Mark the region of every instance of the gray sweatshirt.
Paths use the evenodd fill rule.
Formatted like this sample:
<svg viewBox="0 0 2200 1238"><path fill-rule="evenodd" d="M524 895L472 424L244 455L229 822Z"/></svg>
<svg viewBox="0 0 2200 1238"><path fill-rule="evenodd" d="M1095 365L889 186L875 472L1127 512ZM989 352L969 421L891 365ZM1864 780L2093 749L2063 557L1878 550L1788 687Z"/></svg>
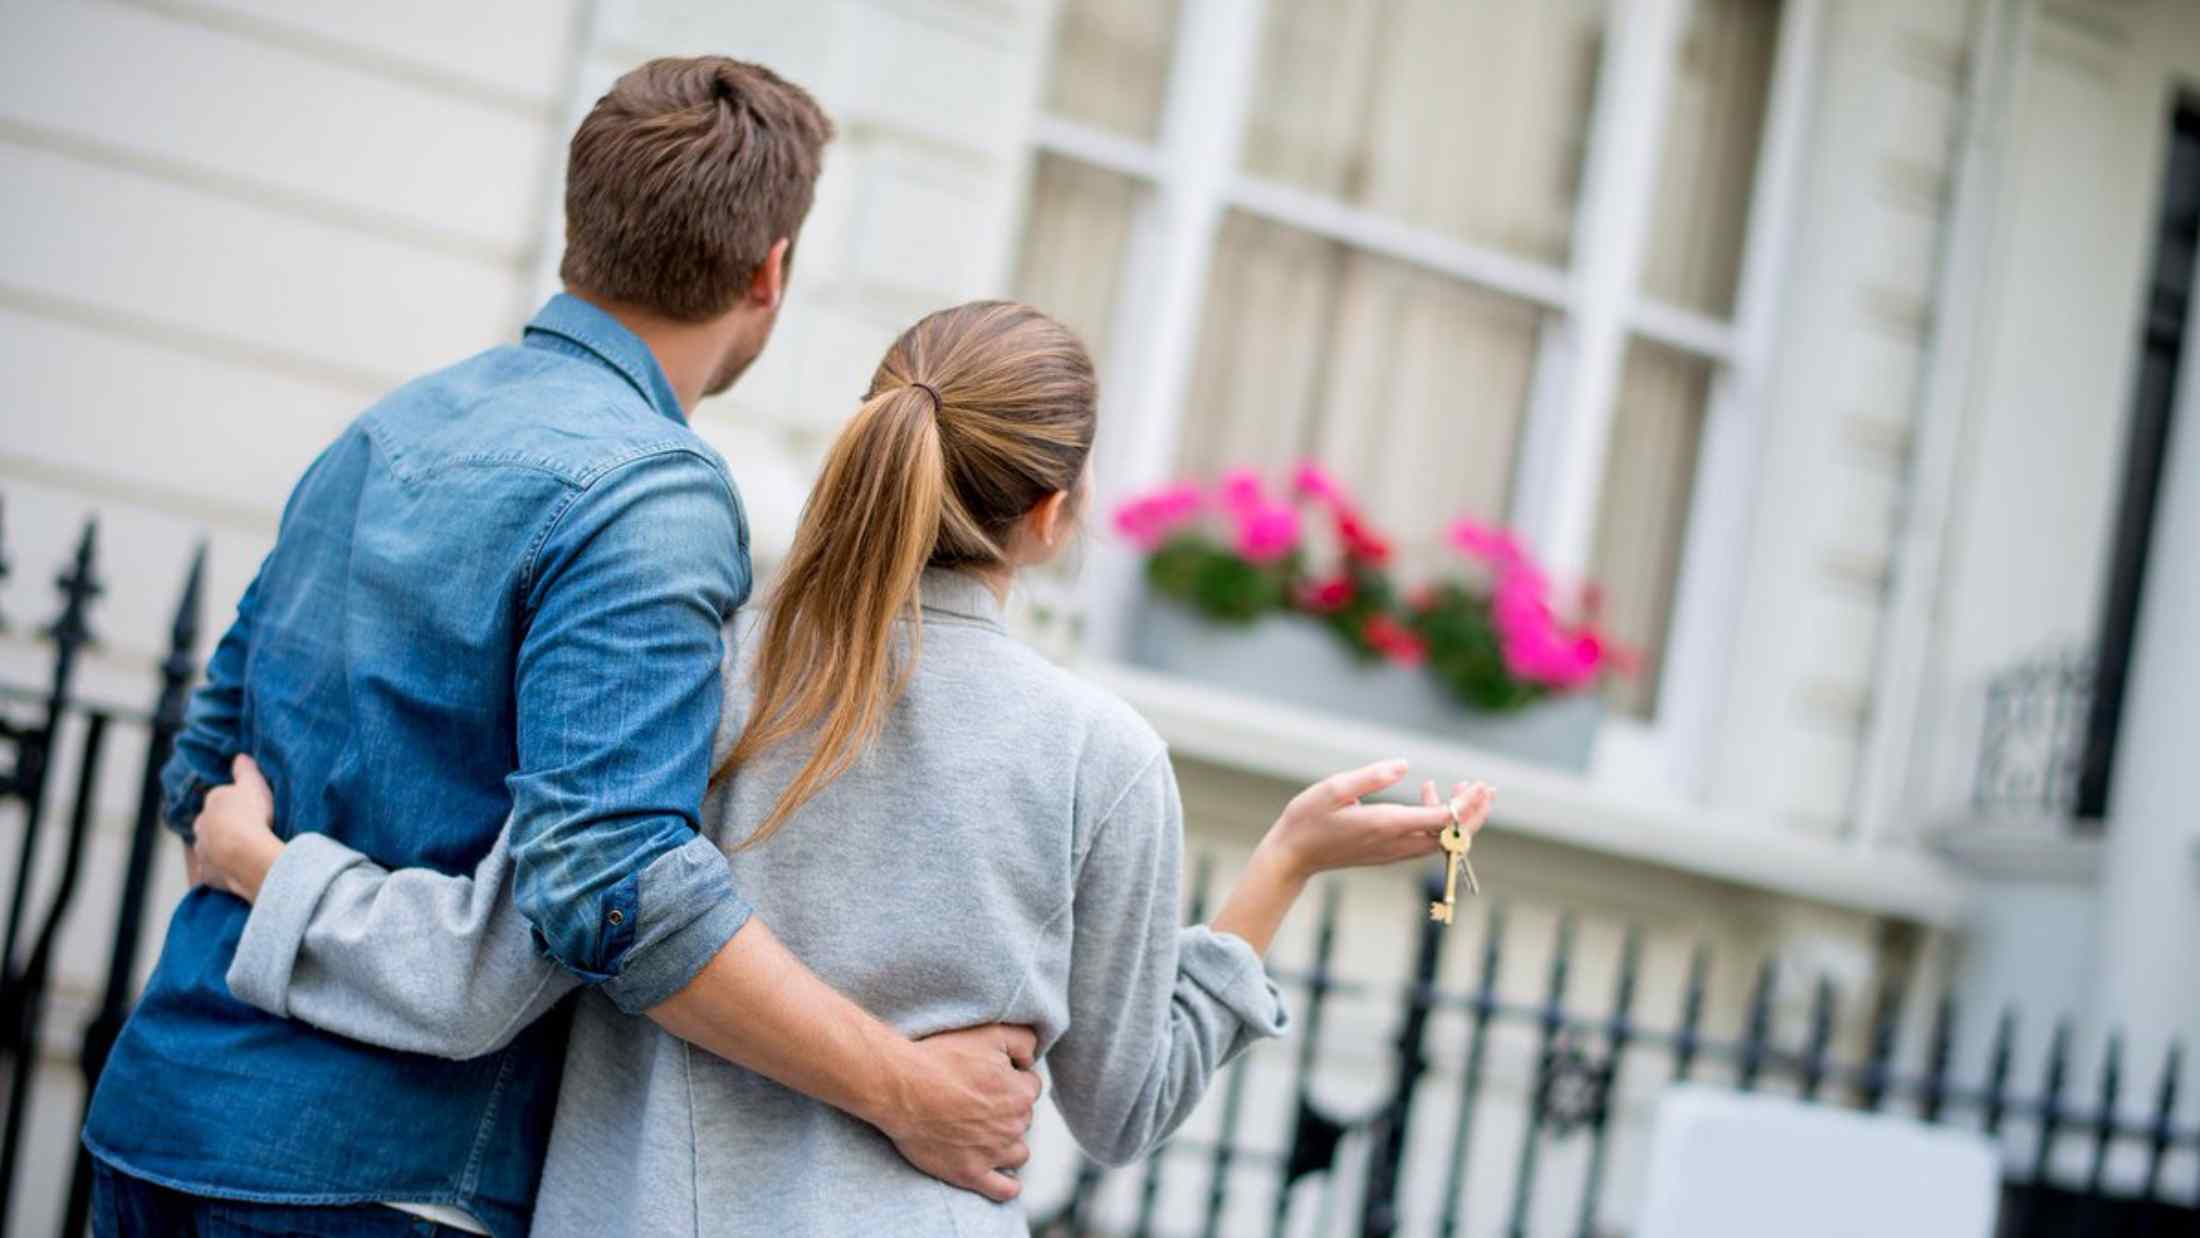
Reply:
<svg viewBox="0 0 2200 1238"><path fill-rule="evenodd" d="M1085 1151L1107 1164L1139 1158L1187 1118L1217 1070L1256 1039L1281 1033L1285 1014L1257 956L1238 938L1179 926L1182 812L1162 741L1128 706L1039 656L1003 632L993 594L969 576L933 571L924 578L921 656L876 745L763 845L729 853L737 886L793 952L829 984L911 1037L995 1021L1035 1027L1056 1103ZM884 1136L852 1118L686 1044L592 991L580 994L533 1232L545 1235L1027 1235L1022 1212L937 1183L904 1163ZM227 977L236 996L261 1008L384 1046L460 1059L496 1048L581 983L538 951L512 901L505 839L469 878L413 868L392 873L322 835L297 834L266 880ZM747 766L704 803L705 830L729 847L765 816L805 754L790 745ZM733 654L720 752L741 728L751 697L745 659Z"/></svg>

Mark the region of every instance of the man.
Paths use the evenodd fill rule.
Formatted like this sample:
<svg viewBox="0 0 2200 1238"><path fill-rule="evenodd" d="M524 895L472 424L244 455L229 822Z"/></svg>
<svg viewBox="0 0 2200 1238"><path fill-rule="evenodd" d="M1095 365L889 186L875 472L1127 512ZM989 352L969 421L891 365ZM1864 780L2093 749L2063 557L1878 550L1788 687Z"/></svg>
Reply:
<svg viewBox="0 0 2200 1238"><path fill-rule="evenodd" d="M276 543L217 648L165 776L168 820L187 836L208 787L226 781L233 753L252 755L274 785L280 821L333 836L387 864L468 872L514 820L515 899L545 950L628 1012L877 1125L915 1165L950 1182L1008 1199L1037 1090L1027 1030L983 1027L911 1043L838 996L788 956L733 889L723 855L695 832L719 709L720 626L751 590L746 521L724 463L685 425L688 409L731 384L760 352L773 325L831 125L808 94L761 67L716 57L652 62L624 76L583 121L570 147L561 294L510 344L409 383L371 408L312 464L287 503ZM176 910L159 963L103 1074L83 1136L100 1168L94 1227L102 1234L481 1232L515 1236L526 1229L556 1098L565 1011L531 1026L504 1050L459 1063L376 1049L257 1012L232 998L224 981L248 911L237 899L199 887Z"/></svg>

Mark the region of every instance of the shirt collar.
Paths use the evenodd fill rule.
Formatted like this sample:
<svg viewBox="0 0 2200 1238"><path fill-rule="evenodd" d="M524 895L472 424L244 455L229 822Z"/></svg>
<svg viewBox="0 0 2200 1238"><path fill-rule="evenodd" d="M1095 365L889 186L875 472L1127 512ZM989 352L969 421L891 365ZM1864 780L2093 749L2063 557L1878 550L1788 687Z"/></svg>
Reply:
<svg viewBox="0 0 2200 1238"><path fill-rule="evenodd" d="M1000 629L1003 609L1001 601L986 582L971 573L943 568L929 568L923 573L920 584L921 608L928 613L971 620Z"/></svg>
<svg viewBox="0 0 2200 1238"><path fill-rule="evenodd" d="M524 328L523 341L530 347L542 347L585 359L594 359L618 372L657 412L678 424L688 423L675 392L646 343L607 312L574 295L562 292L553 296Z"/></svg>

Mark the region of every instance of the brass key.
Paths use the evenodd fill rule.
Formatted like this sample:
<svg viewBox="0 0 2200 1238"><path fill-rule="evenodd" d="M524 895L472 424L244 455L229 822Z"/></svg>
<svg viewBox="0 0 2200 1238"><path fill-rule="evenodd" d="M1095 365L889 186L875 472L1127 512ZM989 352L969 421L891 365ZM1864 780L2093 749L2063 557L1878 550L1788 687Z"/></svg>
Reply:
<svg viewBox="0 0 2200 1238"><path fill-rule="evenodd" d="M1462 837L1456 825L1446 825L1438 836L1439 844L1446 853L1446 875L1444 893L1441 901L1431 903L1429 911L1431 920L1449 925L1453 922L1458 868L1463 854Z"/></svg>
<svg viewBox="0 0 2200 1238"><path fill-rule="evenodd" d="M1452 806L1452 820L1438 836L1439 845L1447 855L1444 896L1441 902L1431 902L1430 919L1449 925L1453 922L1458 874L1463 866L1466 872L1470 894L1479 894L1478 882L1467 854L1471 844L1471 836L1461 829L1455 802Z"/></svg>

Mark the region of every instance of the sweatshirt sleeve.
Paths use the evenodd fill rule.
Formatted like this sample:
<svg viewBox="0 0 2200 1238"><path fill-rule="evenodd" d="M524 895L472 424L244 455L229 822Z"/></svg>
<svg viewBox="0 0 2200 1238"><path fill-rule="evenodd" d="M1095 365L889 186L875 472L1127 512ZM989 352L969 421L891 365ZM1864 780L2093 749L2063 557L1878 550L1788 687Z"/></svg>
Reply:
<svg viewBox="0 0 2200 1238"><path fill-rule="evenodd" d="M389 871L326 835L302 833L288 843L265 879L226 976L233 995L247 1004L367 1043L453 1059L476 1057L499 1049L583 982L538 947L530 924L514 906L509 826L470 877L419 868Z"/></svg>
<svg viewBox="0 0 2200 1238"><path fill-rule="evenodd" d="M1047 1055L1057 1104L1075 1138L1094 1159L1113 1166L1135 1161L1166 1138L1189 1116L1220 1069L1257 1040L1280 1035L1287 1025L1286 1013L1258 955L1241 939L1199 926L1180 928L1182 814L1175 778L1165 753L1156 753L1097 826L1079 868L1074 897L1067 1028Z"/></svg>

